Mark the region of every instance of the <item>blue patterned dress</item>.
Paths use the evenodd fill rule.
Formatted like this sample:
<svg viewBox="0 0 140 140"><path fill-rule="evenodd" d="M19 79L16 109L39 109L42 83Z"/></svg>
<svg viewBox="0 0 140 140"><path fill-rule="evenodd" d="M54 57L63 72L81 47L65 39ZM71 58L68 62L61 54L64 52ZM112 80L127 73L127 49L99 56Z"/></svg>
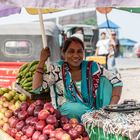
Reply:
<svg viewBox="0 0 140 140"><path fill-rule="evenodd" d="M99 64L95 62L83 61L81 65L82 71L81 90L78 90L75 81L72 80L71 73L69 72L69 68L68 64L62 61L62 62L58 63L55 65L50 65L49 68L48 72L44 74L43 83L41 88L39 90L44 89L48 87L49 86L53 86L55 91L55 98L56 104L59 109L63 115L67 115L69 118L74 117L78 118L80 120L81 115L89 111L95 110L107 105L110 103L112 95L112 88L116 86L123 86L122 82L119 77L107 70Z"/></svg>

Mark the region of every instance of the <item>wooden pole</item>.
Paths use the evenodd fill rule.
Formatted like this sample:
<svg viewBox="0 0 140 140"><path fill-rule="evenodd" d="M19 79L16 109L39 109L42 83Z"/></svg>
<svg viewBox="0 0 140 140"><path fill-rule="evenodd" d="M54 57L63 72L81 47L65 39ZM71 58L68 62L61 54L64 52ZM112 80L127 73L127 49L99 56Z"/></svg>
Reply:
<svg viewBox="0 0 140 140"><path fill-rule="evenodd" d="M47 47L47 37L46 37L44 25L42 13L41 9L38 9L38 12L40 24L41 32L42 36L43 48Z"/></svg>
<svg viewBox="0 0 140 140"><path fill-rule="evenodd" d="M39 7L38 12L39 16L40 26L42 36L43 48L49 47L48 46L47 41L47 37L45 33L45 29L43 19L42 12L40 8ZM46 63L47 65L47 69L49 69L50 60L49 57Z"/></svg>

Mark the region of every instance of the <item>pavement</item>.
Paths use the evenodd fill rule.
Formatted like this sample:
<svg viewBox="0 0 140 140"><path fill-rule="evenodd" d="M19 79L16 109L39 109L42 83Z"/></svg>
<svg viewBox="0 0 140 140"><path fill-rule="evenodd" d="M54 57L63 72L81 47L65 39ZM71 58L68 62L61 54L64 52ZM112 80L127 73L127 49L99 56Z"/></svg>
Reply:
<svg viewBox="0 0 140 140"><path fill-rule="evenodd" d="M122 101L127 99L130 100L128 99L133 99L139 101L140 101L140 93L139 95L140 89L140 58L135 58L129 57L131 58L116 58L116 66L119 71L120 72L123 83L123 88L121 97L120 102L122 102Z"/></svg>
<svg viewBox="0 0 140 140"><path fill-rule="evenodd" d="M118 71L120 72L123 83L123 87L121 99L120 101L123 101L125 99L132 99L140 101L140 93L139 95L140 91L140 69L138 68L134 69L134 68L132 69L130 68L126 70L125 69L123 70Z"/></svg>
<svg viewBox="0 0 140 140"><path fill-rule="evenodd" d="M140 69L140 58L116 58L116 67L120 70L134 69Z"/></svg>

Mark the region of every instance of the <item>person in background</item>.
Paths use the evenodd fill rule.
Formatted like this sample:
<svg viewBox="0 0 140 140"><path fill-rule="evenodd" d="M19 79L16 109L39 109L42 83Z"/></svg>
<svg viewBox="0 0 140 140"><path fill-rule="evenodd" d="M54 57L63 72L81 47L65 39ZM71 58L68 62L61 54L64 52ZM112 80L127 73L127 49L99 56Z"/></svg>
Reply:
<svg viewBox="0 0 140 140"><path fill-rule="evenodd" d="M116 32L112 31L111 30L110 43L110 44L114 44L115 48L114 49L115 53L115 57L121 56L120 55L120 44L118 39L117 38Z"/></svg>
<svg viewBox="0 0 140 140"><path fill-rule="evenodd" d="M109 39L106 38L106 34L107 33L103 32L101 34L101 39L99 40L98 41L96 45L95 57L96 56L107 56L108 54L109 43Z"/></svg>
<svg viewBox="0 0 140 140"><path fill-rule="evenodd" d="M99 40L98 41L96 45L95 56L105 56L106 58L105 57L106 61L106 66L104 67L108 68L108 63L107 65L108 57L109 51L108 53L109 45L109 39L106 38L106 34L107 33L103 32L101 34L101 39Z"/></svg>
<svg viewBox="0 0 140 140"><path fill-rule="evenodd" d="M93 111L101 108L107 105L112 104L117 104L120 98L122 89L122 82L120 78L113 74L109 71L96 62L83 60L84 56L84 44L79 38L75 37L71 37L66 40L64 45L63 50L64 61L59 62L55 64L50 65L47 73L44 73L44 69L45 63L50 55L50 52L48 47L42 49L40 56L40 60L33 78L33 88L34 92L40 92L49 86L54 86L56 98L56 106L60 111L62 115L67 115L68 118L72 118L74 117L81 121L81 116L85 113L89 111Z"/></svg>
<svg viewBox="0 0 140 140"><path fill-rule="evenodd" d="M74 35L73 33L71 37L75 36L76 37L80 39L84 42L84 31L82 27L77 27L75 30L75 31Z"/></svg>
<svg viewBox="0 0 140 140"><path fill-rule="evenodd" d="M117 74L118 72L116 67L115 56L115 48L114 44L110 44L109 47L108 51L109 51L108 57L107 61L108 59L107 65L108 63L108 70L112 72Z"/></svg>
<svg viewBox="0 0 140 140"><path fill-rule="evenodd" d="M62 51L64 44L65 40L66 42L67 37L64 31L65 30L62 30L60 36L59 41L60 39L60 51L62 61L63 59L63 55Z"/></svg>

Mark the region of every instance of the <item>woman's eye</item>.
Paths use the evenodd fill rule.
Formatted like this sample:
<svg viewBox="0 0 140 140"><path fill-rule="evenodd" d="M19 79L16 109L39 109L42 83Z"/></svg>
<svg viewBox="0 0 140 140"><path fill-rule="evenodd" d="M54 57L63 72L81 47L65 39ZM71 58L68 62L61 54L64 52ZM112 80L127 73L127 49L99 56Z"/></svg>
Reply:
<svg viewBox="0 0 140 140"><path fill-rule="evenodd" d="M74 53L74 50L69 50L68 53Z"/></svg>
<svg viewBox="0 0 140 140"><path fill-rule="evenodd" d="M78 50L74 50L70 49L69 51L68 49L68 53L72 54L75 53L83 53L83 50L82 49Z"/></svg>
<svg viewBox="0 0 140 140"><path fill-rule="evenodd" d="M78 50L78 53L83 53L83 50Z"/></svg>

